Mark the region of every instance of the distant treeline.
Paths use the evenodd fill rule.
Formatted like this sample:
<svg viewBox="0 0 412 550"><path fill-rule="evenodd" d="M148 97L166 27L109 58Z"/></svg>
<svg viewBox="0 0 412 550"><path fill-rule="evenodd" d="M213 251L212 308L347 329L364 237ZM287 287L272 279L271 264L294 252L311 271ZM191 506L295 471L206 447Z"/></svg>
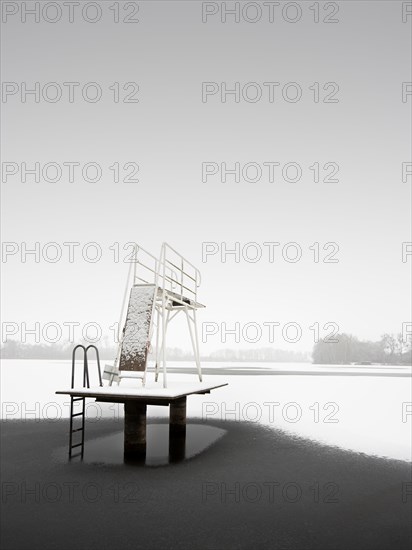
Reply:
<svg viewBox="0 0 412 550"><path fill-rule="evenodd" d="M311 357L309 352L297 352L288 350L284 350L272 348L258 348L256 349L248 349L244 350L240 349L223 349L212 353L204 360L217 361L232 361L265 362L310 362Z"/></svg>
<svg viewBox="0 0 412 550"><path fill-rule="evenodd" d="M242 361L257 362L261 361L272 362L307 362L311 360L309 353L305 353L281 350L270 348L259 348L246 350L223 349L201 357L202 361ZM33 344L23 343L13 340L8 340L1 348L1 357L7 359L60 359L65 360L70 359L74 345L68 342L52 344ZM188 361L193 360L193 354L178 348L168 348L167 353L168 360L175 361ZM116 347L108 345L107 343L96 343L99 350L100 358L106 360L114 360L117 351ZM82 343L87 346L86 342L79 342Z"/></svg>
<svg viewBox="0 0 412 550"><path fill-rule="evenodd" d="M63 360L71 358L72 351L76 344L67 342L51 344L35 344L23 343L13 340L9 340L1 346L1 357L7 359L61 359ZM100 358L106 360L114 358L116 353L116 347L100 343L95 344L99 351ZM86 346L90 344L81 340L80 343Z"/></svg>
<svg viewBox="0 0 412 550"><path fill-rule="evenodd" d="M336 342L321 341L315 344L312 355L313 363L318 364L339 364L362 363L375 363L395 365L410 365L412 356L410 340L406 341L402 334L384 334L379 341L361 341L353 335L343 333L335 336Z"/></svg>
<svg viewBox="0 0 412 550"><path fill-rule="evenodd" d="M308 353L277 349L268 347L252 349L222 349L201 357L202 361L271 362L311 362L319 364L375 363L397 365L410 365L412 356L410 341L405 342L401 335L385 334L376 342L359 340L354 336L345 333L334 336L335 342L321 341L314 345L312 354ZM33 344L23 343L13 340L8 340L1 348L1 357L7 359L70 359L74 344L67 342L61 342L54 344ZM192 354L179 348L167 348L167 358L172 361L190 361L194 359ZM96 344L99 350L100 358L104 360L112 360L116 357L117 348L106 341ZM80 342L87 346L88 342Z"/></svg>

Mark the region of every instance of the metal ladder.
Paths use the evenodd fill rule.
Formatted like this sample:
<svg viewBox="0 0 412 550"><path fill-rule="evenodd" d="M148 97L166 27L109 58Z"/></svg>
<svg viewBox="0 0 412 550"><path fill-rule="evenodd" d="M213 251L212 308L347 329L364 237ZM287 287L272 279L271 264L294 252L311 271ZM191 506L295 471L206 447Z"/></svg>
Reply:
<svg viewBox="0 0 412 550"><path fill-rule="evenodd" d="M71 395L70 416L69 449L69 459L80 456L82 459L84 454L85 417L85 397L75 397ZM74 389L75 373L76 353L77 349L83 349L83 387L90 388L87 353L90 348L94 349L96 353L99 381L99 385L103 386L102 382L99 353L97 347L93 345L89 345L87 348L82 345L78 345L73 349L72 356L71 388ZM77 433L81 431L81 442L73 444L73 434ZM80 412L74 412L74 402L77 402L82 400L82 408ZM73 428L73 418L79 417L81 421L81 427ZM78 448L80 447L80 452L73 454L73 449Z"/></svg>

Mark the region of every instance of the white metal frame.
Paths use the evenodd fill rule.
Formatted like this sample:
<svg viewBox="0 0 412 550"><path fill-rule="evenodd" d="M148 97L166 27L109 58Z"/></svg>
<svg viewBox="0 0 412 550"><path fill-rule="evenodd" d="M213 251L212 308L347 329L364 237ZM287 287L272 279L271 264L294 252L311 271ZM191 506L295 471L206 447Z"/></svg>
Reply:
<svg viewBox="0 0 412 550"><path fill-rule="evenodd" d="M197 301L197 291L201 281L200 272L194 265L167 243L162 244L159 259L136 244L133 261L130 265L118 328L119 347L115 362L113 375L110 379L110 386L116 376L119 384L122 378L141 378L143 386L145 385L147 369L143 372L119 371L118 367L120 360L123 332L127 307L126 301L130 291L131 286L153 284L156 290L149 330L149 347L156 330L155 359L155 379L157 383L160 370L163 375L163 387L167 387L167 367L166 348L168 324L181 312L185 313L199 380L202 381L196 311L204 306Z"/></svg>

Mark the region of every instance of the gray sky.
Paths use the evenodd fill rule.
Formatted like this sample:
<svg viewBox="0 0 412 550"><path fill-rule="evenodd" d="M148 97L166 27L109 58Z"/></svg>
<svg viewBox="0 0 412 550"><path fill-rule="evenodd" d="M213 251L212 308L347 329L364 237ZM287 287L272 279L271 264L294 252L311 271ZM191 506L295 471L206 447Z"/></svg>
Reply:
<svg viewBox="0 0 412 550"><path fill-rule="evenodd" d="M411 82L411 16L402 23L402 1L336 2L338 23L323 23L325 2L319 2L321 22L314 23L313 2L297 2L302 18L293 24L281 16L286 3L277 6L273 23L261 2L262 18L256 22L221 20L222 3L210 3L206 9L219 11L202 22L202 2L138 2L138 23L113 23L112 2L100 2L102 17L97 23L87 23L77 11L71 24L66 11L57 23L34 22L32 16L22 23L21 2L2 26L2 80L15 92L3 97L2 162L8 171L17 163L18 173L3 177L2 241L17 243L19 252L3 259L3 321L21 323L99 322L106 333L118 317L128 265L113 262L113 243L137 242L157 253L163 240L168 241L202 269L203 281L199 296L208 308L199 315L202 322L233 323L296 322L302 326L302 339L290 345L276 332L275 347L298 350L312 349L313 340L312 323L333 322L362 338L377 339L384 331L397 332L410 320L409 276L412 258L402 263L402 242L410 241L410 178L402 182L402 163L411 161L410 119L412 95L402 102L402 82ZM218 253L202 263L203 242L227 243L227 248L256 241L263 253L260 262L234 261L232 255L223 264ZM257 163L263 172L260 182L221 180L220 173L201 181L204 162L222 165ZM23 241L30 249L34 242L60 244L64 254L58 263L20 259ZM58 182L21 180L22 162L31 167L37 161L41 166L54 161L66 170ZM122 166L127 162L139 165L138 182L113 182L114 162ZM310 245L318 241L322 261L324 243L338 243L337 263L314 262ZM322 179L324 163L338 164L337 182L314 182L311 167L318 161ZM80 250L84 243L99 242L103 258L95 264L83 260ZM300 245L303 259L295 263L284 261L281 248L292 241ZM82 178L81 167L92 162L100 164L103 175L95 184ZM282 179L282 168L293 161L303 169L301 179L295 183ZM103 92L100 102L84 101L80 89L94 81ZM204 351L235 346L233 338L222 344L218 333L204 344ZM168 344L189 348L186 332L175 329ZM221 87L233 88L238 81L241 90L239 103L229 94L225 103L221 102ZM39 81L40 100L20 100L23 87L32 88ZM51 82L57 83L63 98L52 104L40 94L53 93ZM202 82L215 82L219 92L202 100ZM334 88L322 89L329 82L338 83L337 103L322 102ZM74 183L69 181L64 162L79 162ZM303 95L298 102L286 101L281 94L296 91L293 81ZM64 242L81 242L71 264ZM271 263L264 242L280 242ZM135 90L130 81L138 84L138 103L122 101ZM65 82L79 82L71 104ZM265 163L280 163L270 183ZM258 102L245 101L243 93L263 92ZM120 1L120 18L133 9ZM320 102L314 102L314 83L319 82ZM272 103L267 82L277 82ZM113 102L116 81L119 85L119 103ZM270 345L264 333L259 345ZM284 17L295 18L292 6ZM242 339L240 347L253 347ZM53 19L52 7L45 15ZM253 18L252 7L245 17Z"/></svg>

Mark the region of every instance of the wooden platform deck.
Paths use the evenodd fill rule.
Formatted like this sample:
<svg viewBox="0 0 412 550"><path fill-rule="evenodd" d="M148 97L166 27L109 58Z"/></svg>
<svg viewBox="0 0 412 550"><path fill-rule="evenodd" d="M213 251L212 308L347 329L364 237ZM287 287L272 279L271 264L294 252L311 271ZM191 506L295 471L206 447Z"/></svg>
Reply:
<svg viewBox="0 0 412 550"><path fill-rule="evenodd" d="M146 387L141 387L141 382L136 380L137 387L117 385L107 386L97 386L89 388L79 387L64 389L56 391L56 394L66 394L75 397L84 397L95 398L99 401L118 402L133 401L137 401L149 404L153 401L166 405L175 399L179 399L190 395L210 393L213 390L228 385L227 383L217 384L209 384L205 382L170 382L168 387L164 388L158 383L146 384Z"/></svg>

